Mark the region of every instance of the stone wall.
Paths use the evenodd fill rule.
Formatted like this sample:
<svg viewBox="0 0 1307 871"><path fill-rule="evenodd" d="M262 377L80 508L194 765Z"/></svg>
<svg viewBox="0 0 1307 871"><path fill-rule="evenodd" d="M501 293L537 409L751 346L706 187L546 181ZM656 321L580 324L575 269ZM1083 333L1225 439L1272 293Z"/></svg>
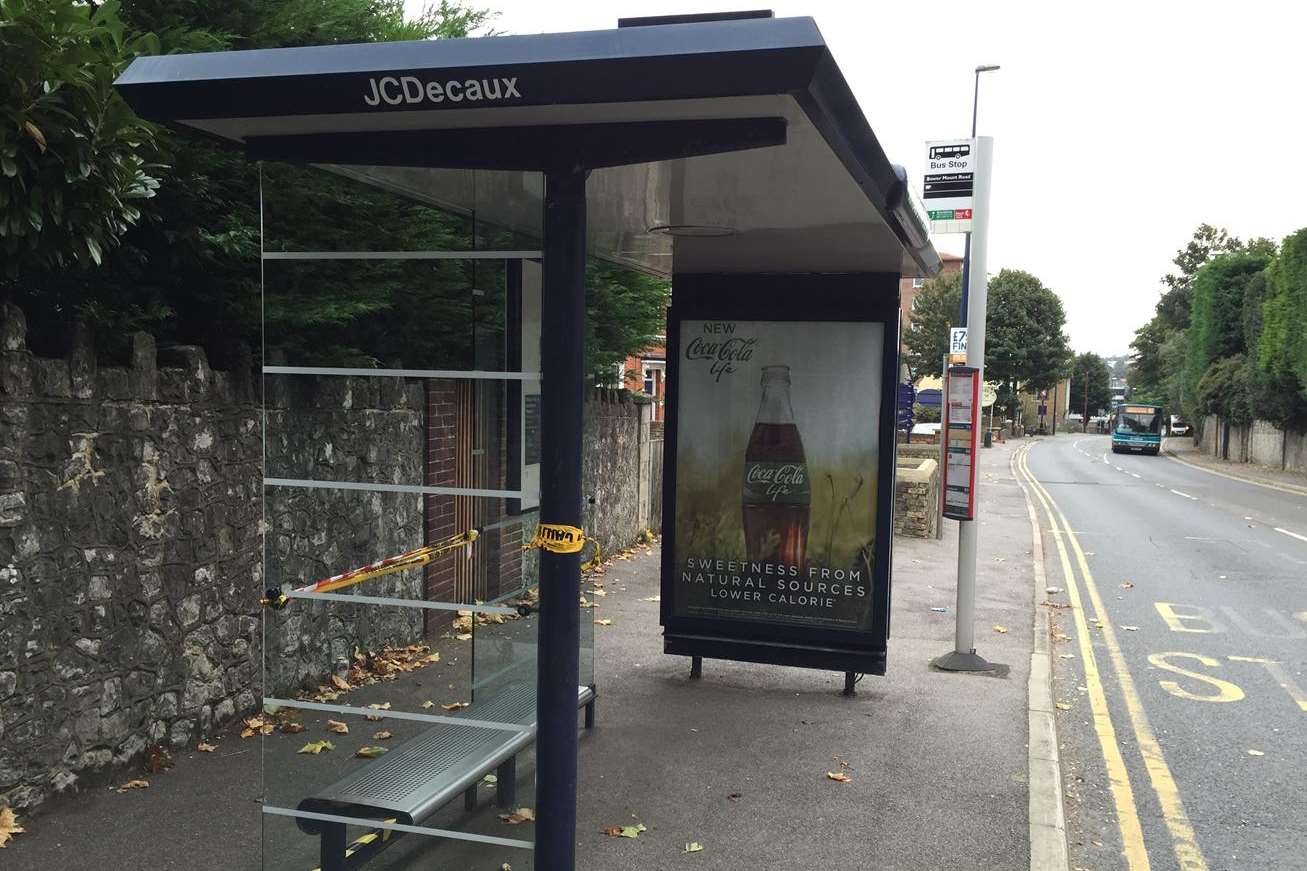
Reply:
<svg viewBox="0 0 1307 871"><path fill-rule="evenodd" d="M250 380L211 370L199 348L175 348L159 356L149 335L135 335L130 368L98 368L87 330L77 330L67 359L39 359L27 352L22 312L6 304L0 311L0 803L22 807L74 786L82 777L135 760L153 743L183 745L256 705L258 648L257 592L261 587L259 488L261 453L258 408Z"/></svg>
<svg viewBox="0 0 1307 871"><path fill-rule="evenodd" d="M266 377L266 475L271 478L419 485L425 482L426 396L421 381L394 378L276 375ZM273 486L265 491L268 540L266 567L268 587L300 586L425 544L423 495ZM423 637L422 612L411 608L363 606L300 600L284 610L269 612L266 696L285 696L299 684L316 685L338 656L350 657L356 645L365 650L415 643ZM423 573L403 572L380 578L340 593L422 599Z"/></svg>
<svg viewBox="0 0 1307 871"><path fill-rule="evenodd" d="M300 585L422 545L445 520L451 497L273 486L265 493L260 401L252 376L212 371L199 348L156 349L151 336L136 334L129 367L99 367L87 331L77 330L67 359L40 359L28 352L22 312L0 306L0 806L28 807L81 784L102 782L137 762L150 746L185 747L257 709L264 695L283 695L323 679L337 655L419 640L425 632L419 610L298 601L283 611L264 611L258 600L267 586ZM464 485L431 473L447 460L454 431L448 384L427 385L398 379L271 376L266 379L268 478ZM583 525L610 553L633 542L641 530L659 526L661 441L650 440L648 407L620 393L598 392L586 403ZM397 574L368 583L368 595L447 598L453 587L435 572ZM534 561L514 539L499 542L500 559L532 578ZM266 688L260 666L265 615L270 668ZM261 551L267 529L267 567Z"/></svg>
<svg viewBox="0 0 1307 871"><path fill-rule="evenodd" d="M661 528L661 518L652 515L652 505L661 503L661 477L653 481L650 439L651 405L634 401L627 391L594 389L585 406L583 449L583 499L582 526L588 536L596 538L606 555L628 545L646 528Z"/></svg>
<svg viewBox="0 0 1307 871"><path fill-rule="evenodd" d="M940 471L938 461L933 458L917 458L900 456L896 464L894 534L923 538L934 538L938 528L938 512L940 493Z"/></svg>
<svg viewBox="0 0 1307 871"><path fill-rule="evenodd" d="M1247 462L1282 470L1307 474L1307 433L1282 430L1268 421L1256 420L1249 426L1226 425L1218 416L1209 415L1201 422L1197 438L1199 448L1206 454L1234 462Z"/></svg>

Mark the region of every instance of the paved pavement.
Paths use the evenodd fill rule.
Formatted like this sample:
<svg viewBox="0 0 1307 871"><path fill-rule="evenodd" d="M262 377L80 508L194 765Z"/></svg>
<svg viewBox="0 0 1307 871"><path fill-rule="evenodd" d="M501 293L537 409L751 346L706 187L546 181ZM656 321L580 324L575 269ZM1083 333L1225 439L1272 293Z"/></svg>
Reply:
<svg viewBox="0 0 1307 871"><path fill-rule="evenodd" d="M699 867L717 869L973 869L1023 871L1031 867L1028 839L1027 681L1031 662L1034 574L1031 525L1021 490L1008 469L1018 441L983 452L977 630L979 653L1009 667L998 676L942 674L929 669L928 661L952 647L957 525L949 521L943 541L896 539L892 631L888 676L864 678L854 698L841 697L841 674L707 660L702 681L688 681L689 662L662 654L658 614L658 548L610 564L594 616L613 623L596 627L599 726L581 738L578 866L597 871ZM305 711L306 735L272 736L263 754L256 739L225 737L216 753L183 753L174 770L152 777L150 789L123 794L97 789L54 804L26 821L27 829L0 858L2 869L119 867L140 871L252 868L308 870L317 866L312 841L283 820L265 820L259 810L261 768L267 775L266 795L283 794L345 760L295 754L305 738L319 739L326 719ZM532 869L529 851L407 835L368 868ZM459 642L444 640L440 670L416 672L412 678L365 691L349 703L388 699L398 711L424 696L458 695ZM427 824L530 841L533 825L505 826L490 802L469 818L458 803ZM534 760L527 753L519 764L520 804L530 805ZM647 829L636 839L608 837L601 828L641 823ZM350 749L378 724L352 722L351 736L336 743ZM826 772L847 772L848 784L827 779ZM1047 791L1035 797L1041 807L1057 801ZM683 852L690 841L702 845L702 852Z"/></svg>
<svg viewBox="0 0 1307 871"><path fill-rule="evenodd" d="M1283 470L1279 468L1249 463L1232 462L1214 457L1198 449L1190 438L1168 438L1163 441L1163 451L1174 459L1219 475L1254 483L1259 483L1307 496L1307 474Z"/></svg>
<svg viewBox="0 0 1307 871"><path fill-rule="evenodd" d="M1067 784L1072 866L1088 869L1307 869L1307 782L1303 778L1307 738L1307 496L1205 471L1164 456L1113 455L1106 436L1073 435L1041 440L1024 464L1038 482L1048 582L1065 590L1050 597L1056 614L1055 681Z"/></svg>

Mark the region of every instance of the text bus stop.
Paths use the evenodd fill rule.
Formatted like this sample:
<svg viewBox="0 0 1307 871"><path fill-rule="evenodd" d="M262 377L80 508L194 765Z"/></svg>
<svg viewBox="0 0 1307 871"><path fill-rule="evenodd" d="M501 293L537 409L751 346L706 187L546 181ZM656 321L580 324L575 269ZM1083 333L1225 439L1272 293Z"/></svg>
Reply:
<svg viewBox="0 0 1307 871"><path fill-rule="evenodd" d="M471 706L450 712L392 706L383 715L410 740L381 759L349 760L309 784L269 757L264 868L302 867L304 830L320 837L310 852L328 870L378 863L414 868L431 838L463 850L531 850L540 869L574 868L578 705L592 703L595 690L578 601L580 550L540 549L538 613L520 622L495 623L536 579L535 562L521 564L522 584L490 602L432 597L430 586L380 596L303 588L302 553L334 543L329 520L346 503L386 513L395 499L454 499L466 516L447 539L432 538L429 517L422 546L473 555L523 516L565 531L580 527L586 253L672 279L668 488L663 608L668 651L862 672L883 671L888 618L899 277L933 274L940 266L900 172L887 160L813 20L763 17L632 20L611 31L141 58L117 84L140 114L228 141L265 164L264 293L265 320L266 583L291 594L289 608L319 608L344 628L384 624L377 612L464 610L487 643L474 642ZM429 425L437 383L475 387L500 414L499 464L473 483L405 479L408 460L344 470L284 447L281 401L306 381L317 391L367 392L396 407L425 390ZM294 298L354 275L352 287L375 290L377 269L450 261L484 264L495 276L496 348L470 338L458 365L442 365L449 344L429 343L402 322L374 341L368 364L342 365L292 335ZM298 239L293 220L277 227L276 164L323 165L342 181L397 197L396 216L419 207L467 218L469 231L443 247L417 233L413 249ZM534 740L536 748L535 842L484 832L445 804L459 793L474 807L476 784L488 770L517 782L515 759ZM305 704L365 727L378 710L331 697L318 701L277 697L276 652L267 649L267 705ZM526 445L538 408L538 447L529 458ZM716 515L722 528L705 534L697 524ZM690 395L720 411L685 405ZM431 331L447 312L429 311Z"/></svg>

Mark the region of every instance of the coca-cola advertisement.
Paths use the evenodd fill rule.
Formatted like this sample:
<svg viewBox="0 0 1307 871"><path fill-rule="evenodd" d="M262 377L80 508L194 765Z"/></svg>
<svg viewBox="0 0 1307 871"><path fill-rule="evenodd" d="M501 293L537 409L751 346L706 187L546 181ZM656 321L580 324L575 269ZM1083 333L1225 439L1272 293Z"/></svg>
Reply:
<svg viewBox="0 0 1307 871"><path fill-rule="evenodd" d="M857 630L867 630L872 619L882 366L885 326L877 322L710 320L681 320L678 359L675 501L673 614L693 618L732 618Z"/></svg>

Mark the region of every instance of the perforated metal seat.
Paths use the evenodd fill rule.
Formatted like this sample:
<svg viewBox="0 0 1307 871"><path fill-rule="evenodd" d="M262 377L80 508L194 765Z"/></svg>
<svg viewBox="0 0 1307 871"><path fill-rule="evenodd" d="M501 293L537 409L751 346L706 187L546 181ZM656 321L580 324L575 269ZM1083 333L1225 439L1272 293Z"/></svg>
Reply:
<svg viewBox="0 0 1307 871"><path fill-rule="evenodd" d="M520 683L502 688L489 701L461 710L458 715L477 720L522 724L521 730L514 732L471 725L438 724L314 796L304 799L298 806L303 811L416 824L458 796L469 792L490 770L499 768L536 739L534 685ZM297 817L298 826L308 834L321 834L331 823ZM497 788L501 804L511 803L514 784L501 778ZM578 687L578 707L588 706L595 699L592 687Z"/></svg>

